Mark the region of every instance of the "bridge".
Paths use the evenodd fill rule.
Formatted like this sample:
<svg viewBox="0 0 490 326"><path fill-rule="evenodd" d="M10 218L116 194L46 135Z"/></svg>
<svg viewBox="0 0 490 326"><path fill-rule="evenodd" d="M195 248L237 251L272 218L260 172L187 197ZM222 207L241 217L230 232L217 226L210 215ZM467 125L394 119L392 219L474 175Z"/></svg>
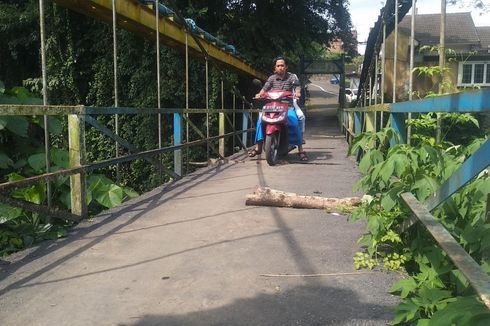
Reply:
<svg viewBox="0 0 490 326"><path fill-rule="evenodd" d="M406 124L408 115L429 112L490 112L490 90L483 89L426 99L387 103L382 98L369 96L377 90L380 47L384 42L381 25L396 28L386 18L397 13L395 1L387 1L377 26L372 33L361 77L359 101L355 107L346 108L337 98L343 91L344 75L339 86L331 85L323 75L311 76L305 148L310 158L307 163L299 161L294 151L276 167L268 166L262 156L249 158L246 151L251 145L258 111L236 87L221 83L221 108L130 108L117 106L117 76L114 107L50 106L45 92L43 105L0 104L0 116L43 115L46 127L50 116L67 116L70 167L52 172L48 163L44 174L0 184L0 201L11 206L61 219L77 222L65 238L40 243L1 261L0 284L1 325L37 324L180 325L385 325L395 317L393 309L402 300L387 293L393 282L403 278L402 274L380 268L356 270L351 258L364 248L356 242L365 231L366 223L348 221L349 213L340 208L325 211L245 205L245 197L259 185L303 195L329 197L346 197L363 194L353 192L353 186L362 176L356 160L370 156L364 150L377 142L368 141L364 147L355 144L361 135L392 130L389 141L394 148L410 141L410 125ZM123 28L182 51L184 57L192 56L253 78L265 79L266 75L245 62L236 50L207 33L177 12L154 1L101 1L55 0L60 5L113 24L114 29ZM435 215L438 207L488 168L490 161L490 144L487 140L440 184L426 201L417 199L410 191L401 190L396 194L412 214L401 224L400 234L408 234L416 227L430 235L466 279L483 306L490 307L490 279L477 260L466 251ZM110 166L118 166L135 160L148 160L161 174L163 185L88 219L86 176L93 171ZM172 144L166 147L161 139L152 150L140 150L118 134L117 116L153 115L160 122L165 115L172 119ZM83 137L89 128L103 134L116 144L115 158L88 163ZM65 212L49 202L51 183L70 177L71 209ZM48 201L36 204L11 196L13 190L40 183L47 183ZM185 160L184 150L203 147L209 157L205 165ZM102 115L115 116L116 130L112 130L94 117ZM208 130L213 115L217 117L218 135L212 136ZM191 118L194 114L206 117L204 126L196 125ZM167 153L174 155L171 167L160 160ZM402 2L402 16L408 12L407 2ZM352 157L346 156L350 144L355 149ZM189 138L190 130L202 138L193 140ZM45 135L47 152L49 156L49 135ZM396 178L394 165L389 179ZM117 52L117 40L114 36L114 48ZM190 165L207 166L192 169ZM44 23L41 9L41 29Z"/></svg>

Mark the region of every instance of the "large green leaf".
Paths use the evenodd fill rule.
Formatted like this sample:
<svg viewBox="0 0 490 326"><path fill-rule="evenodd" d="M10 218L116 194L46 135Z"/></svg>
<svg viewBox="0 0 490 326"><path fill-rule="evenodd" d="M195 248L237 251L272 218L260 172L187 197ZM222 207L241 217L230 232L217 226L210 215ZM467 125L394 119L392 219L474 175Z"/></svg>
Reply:
<svg viewBox="0 0 490 326"><path fill-rule="evenodd" d="M125 194L128 198L135 198L139 196L139 194L131 188L128 187L124 187L123 189Z"/></svg>
<svg viewBox="0 0 490 326"><path fill-rule="evenodd" d="M451 298L452 295L450 291L438 289L439 288L431 288L424 286L420 289L419 294L419 296L426 302L431 303L435 303L442 300L446 299Z"/></svg>
<svg viewBox="0 0 490 326"><path fill-rule="evenodd" d="M38 184L32 186L28 188L24 188L15 190L12 194L13 197L37 204L41 204L44 200L46 197L46 185L44 184Z"/></svg>
<svg viewBox="0 0 490 326"><path fill-rule="evenodd" d="M405 322L409 322L415 319L418 314L418 310L419 308L411 299L407 299L406 301L400 304L396 307L395 308L395 317L393 321L394 324L399 324Z"/></svg>
<svg viewBox="0 0 490 326"><path fill-rule="evenodd" d="M21 159L19 160L15 162L14 161L13 167L14 169L19 170L25 166L27 165L27 160L23 159Z"/></svg>
<svg viewBox="0 0 490 326"><path fill-rule="evenodd" d="M383 164L383 168L381 170L379 174L382 180L386 183L387 183L389 179L393 174L394 169L395 165L395 161L391 159L387 159Z"/></svg>
<svg viewBox="0 0 490 326"><path fill-rule="evenodd" d="M0 152L0 168L3 169L7 169L8 167L13 165L13 161L5 154L6 153Z"/></svg>
<svg viewBox="0 0 490 326"><path fill-rule="evenodd" d="M0 204L0 224L2 224L6 222L17 218L22 215L22 209L18 208L11 207L3 204Z"/></svg>
<svg viewBox="0 0 490 326"><path fill-rule="evenodd" d="M359 171L364 174L367 174L370 168L375 165L383 161L384 159L382 152L378 150L371 150L364 155L359 164Z"/></svg>
<svg viewBox="0 0 490 326"><path fill-rule="evenodd" d="M27 133L29 124L27 119L25 117L13 116L9 116L4 118L8 121L7 122L6 128L10 131L19 136L23 137L27 137Z"/></svg>
<svg viewBox="0 0 490 326"><path fill-rule="evenodd" d="M401 280L395 283L389 290L390 293L400 292L400 297L405 298L412 292L417 288L417 284L415 280L413 278L409 277L409 278Z"/></svg>
<svg viewBox="0 0 490 326"><path fill-rule="evenodd" d="M117 206L122 203L123 197L124 192L122 188L114 184L112 184L107 186L101 187L102 188L95 194L95 198L98 203L108 208L112 208Z"/></svg>
<svg viewBox="0 0 490 326"><path fill-rule="evenodd" d="M411 160L409 159L408 159L407 155L401 154L396 154L389 158L394 161L394 171L396 176L398 177L402 177L407 169L408 168L413 164Z"/></svg>
<svg viewBox="0 0 490 326"><path fill-rule="evenodd" d="M414 184L411 189L412 191L416 191L417 198L421 201L423 201L426 199L437 190L438 186L438 181L433 178L425 175L421 175L417 177L420 177Z"/></svg>
<svg viewBox="0 0 490 326"><path fill-rule="evenodd" d="M65 169L69 167L69 156L68 151L59 149L52 149L50 153L51 159L54 163L55 165Z"/></svg>
<svg viewBox="0 0 490 326"><path fill-rule="evenodd" d="M458 326L490 325L490 312L477 298L472 296L472 297L458 297L455 302L449 304L444 308L434 313L428 325L435 326L459 325Z"/></svg>
<svg viewBox="0 0 490 326"><path fill-rule="evenodd" d="M392 188L389 192L384 195L381 201L381 204L384 210L388 212L390 212L395 206L397 202L397 198L398 193L396 188Z"/></svg>
<svg viewBox="0 0 490 326"><path fill-rule="evenodd" d="M48 117L48 129L50 133L56 134L60 134L63 130L61 121L57 117L49 116ZM34 123L35 123L44 129L44 119L40 118L36 118L35 120L34 118ZM30 103L33 104L38 104L36 103Z"/></svg>
<svg viewBox="0 0 490 326"><path fill-rule="evenodd" d="M29 165L36 171L38 172L43 171L46 167L46 161L45 154L43 153L38 153L40 154L36 154L29 156L28 161Z"/></svg>
<svg viewBox="0 0 490 326"><path fill-rule="evenodd" d="M63 129L61 121L57 118L49 115L48 120L49 133L50 132L54 134L61 134Z"/></svg>
<svg viewBox="0 0 490 326"><path fill-rule="evenodd" d="M25 178L25 177L15 172L13 172L7 175L9 183L10 182L26 179Z"/></svg>

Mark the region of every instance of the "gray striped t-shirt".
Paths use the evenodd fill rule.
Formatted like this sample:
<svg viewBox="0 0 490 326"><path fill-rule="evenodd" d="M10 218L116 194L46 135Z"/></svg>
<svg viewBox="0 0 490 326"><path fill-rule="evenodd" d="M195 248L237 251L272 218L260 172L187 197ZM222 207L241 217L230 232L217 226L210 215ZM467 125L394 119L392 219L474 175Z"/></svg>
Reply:
<svg viewBox="0 0 490 326"><path fill-rule="evenodd" d="M264 85L262 89L265 91L274 90L285 90L292 91L295 87L299 86L299 81L296 75L288 72L286 72L283 78L276 74L271 75L268 79Z"/></svg>

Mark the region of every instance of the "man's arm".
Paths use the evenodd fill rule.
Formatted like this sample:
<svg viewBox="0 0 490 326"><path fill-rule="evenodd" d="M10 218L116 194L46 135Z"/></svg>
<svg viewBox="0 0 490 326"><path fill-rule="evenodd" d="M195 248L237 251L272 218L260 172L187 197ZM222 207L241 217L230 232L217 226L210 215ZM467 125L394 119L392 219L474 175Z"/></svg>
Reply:
<svg viewBox="0 0 490 326"><path fill-rule="evenodd" d="M292 81L294 97L296 98L300 98L301 96L301 85L299 80L296 74L292 74Z"/></svg>

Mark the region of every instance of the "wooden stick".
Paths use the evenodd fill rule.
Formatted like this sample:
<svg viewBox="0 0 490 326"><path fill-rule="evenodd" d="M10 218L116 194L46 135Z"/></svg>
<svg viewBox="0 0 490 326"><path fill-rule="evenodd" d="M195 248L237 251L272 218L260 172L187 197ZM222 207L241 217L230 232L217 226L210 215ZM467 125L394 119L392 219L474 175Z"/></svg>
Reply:
<svg viewBox="0 0 490 326"><path fill-rule="evenodd" d="M344 273L332 273L312 274L261 274L258 276L267 277L317 277L336 276L343 276L356 275L369 274L373 274L376 272L346 272Z"/></svg>
<svg viewBox="0 0 490 326"><path fill-rule="evenodd" d="M360 197L333 198L329 198L314 196L306 196L274 190L267 187L260 187L259 185L253 193L246 196L246 205L265 206L285 207L296 208L319 209L346 207L360 206L361 201Z"/></svg>

